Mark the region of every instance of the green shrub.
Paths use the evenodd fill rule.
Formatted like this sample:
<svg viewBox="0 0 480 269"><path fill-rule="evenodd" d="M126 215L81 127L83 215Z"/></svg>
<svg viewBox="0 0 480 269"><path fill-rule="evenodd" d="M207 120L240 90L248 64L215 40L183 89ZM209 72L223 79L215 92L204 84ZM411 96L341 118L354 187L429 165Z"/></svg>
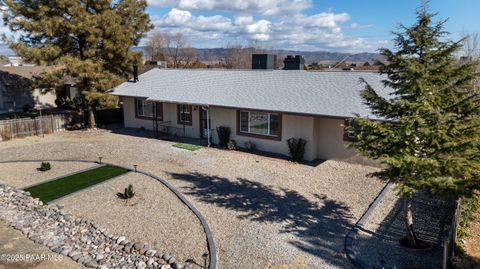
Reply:
<svg viewBox="0 0 480 269"><path fill-rule="evenodd" d="M480 200L478 194L474 194L473 196L466 198L464 198L460 207L460 216L459 227L457 231L457 235L460 240L468 235L467 230L469 223L473 218L474 213L480 209Z"/></svg>
<svg viewBox="0 0 480 269"><path fill-rule="evenodd" d="M230 140L231 131L229 127L221 126L220 126L216 128L219 141L219 146L223 147L227 147L227 145Z"/></svg>
<svg viewBox="0 0 480 269"><path fill-rule="evenodd" d="M230 140L227 144L227 148L230 150L236 150L236 141L234 140Z"/></svg>
<svg viewBox="0 0 480 269"><path fill-rule="evenodd" d="M298 162L302 161L304 156L305 150L305 148L307 141L301 138L291 138L287 140L287 142L289 149L289 153L291 158L293 162Z"/></svg>
<svg viewBox="0 0 480 269"><path fill-rule="evenodd" d="M135 193L133 190L133 187L130 183L127 188L124 189L123 198L126 199L130 199L134 197Z"/></svg>
<svg viewBox="0 0 480 269"><path fill-rule="evenodd" d="M42 162L40 167L38 168L36 169L43 172L46 171L47 171L51 169L51 164L48 162Z"/></svg>

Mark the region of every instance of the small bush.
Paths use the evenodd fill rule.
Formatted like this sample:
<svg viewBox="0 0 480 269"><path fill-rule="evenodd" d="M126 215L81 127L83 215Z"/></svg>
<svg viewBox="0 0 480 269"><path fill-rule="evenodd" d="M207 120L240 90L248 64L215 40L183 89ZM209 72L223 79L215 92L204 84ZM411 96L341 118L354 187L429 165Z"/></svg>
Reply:
<svg viewBox="0 0 480 269"><path fill-rule="evenodd" d="M460 239L464 238L469 235L468 234L467 229L470 222L473 218L474 213L480 209L480 199L478 194L475 194L470 197L466 198L464 198L460 207L460 216L459 227L457 231L459 240Z"/></svg>
<svg viewBox="0 0 480 269"><path fill-rule="evenodd" d="M36 169L39 171L43 171L41 172L47 171L51 169L51 164L48 162L42 162L40 167Z"/></svg>
<svg viewBox="0 0 480 269"><path fill-rule="evenodd" d="M256 143L255 145L252 141L248 141L244 143L246 149L250 150L251 151L255 151L256 147Z"/></svg>
<svg viewBox="0 0 480 269"><path fill-rule="evenodd" d="M230 140L227 144L227 148L230 150L236 150L236 141L234 140Z"/></svg>
<svg viewBox="0 0 480 269"><path fill-rule="evenodd" d="M304 156L305 150L305 148L307 141L301 138L291 138L287 140L287 142L289 149L289 153L291 158L293 162L298 162L302 161Z"/></svg>
<svg viewBox="0 0 480 269"><path fill-rule="evenodd" d="M219 146L223 147L227 147L227 145L230 140L231 131L229 127L221 126L220 126L216 128L218 136L219 142Z"/></svg>
<svg viewBox="0 0 480 269"><path fill-rule="evenodd" d="M134 197L135 193L133 190L133 187L130 183L127 188L125 188L123 193L117 193L117 196L125 200L130 199Z"/></svg>

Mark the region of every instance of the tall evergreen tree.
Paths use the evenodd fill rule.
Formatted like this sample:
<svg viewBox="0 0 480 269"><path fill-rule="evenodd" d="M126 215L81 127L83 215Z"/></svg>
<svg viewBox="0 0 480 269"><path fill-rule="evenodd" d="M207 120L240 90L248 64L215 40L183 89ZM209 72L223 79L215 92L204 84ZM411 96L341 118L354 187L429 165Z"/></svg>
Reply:
<svg viewBox="0 0 480 269"><path fill-rule="evenodd" d="M480 188L480 90L475 86L476 71L474 62L462 63L455 56L461 47L462 40L455 42L448 39L448 33L444 31L445 20L433 22L434 14L428 13L426 3L417 12L417 22L411 27L401 26L394 39L395 51L384 48L380 52L386 59L386 63L381 64L380 73L387 77L382 83L393 90L390 97L381 96L365 81L366 86L361 95L365 104L369 106L373 114L381 120L374 120L357 117L351 120L347 129L355 138L352 145L363 155L376 160L383 164L384 168L372 175L384 180L394 182L404 200L406 237L410 246L418 248L418 241L413 230L413 216L411 206L411 194L420 190L425 191L435 196L468 196Z"/></svg>
<svg viewBox="0 0 480 269"><path fill-rule="evenodd" d="M131 46L138 44L140 40L151 27L149 16L144 12L147 5L145 0L40 0L36 1L24 0L0 0L0 4L4 6L4 23L17 34L17 38L8 40L9 44L14 51L28 62L50 66L36 81L38 86L48 88L62 88L67 78L74 82L89 104L89 126L94 128L95 124L93 109L99 98L103 96L105 91L115 86L130 75L134 65L140 62L141 54L130 51Z"/></svg>

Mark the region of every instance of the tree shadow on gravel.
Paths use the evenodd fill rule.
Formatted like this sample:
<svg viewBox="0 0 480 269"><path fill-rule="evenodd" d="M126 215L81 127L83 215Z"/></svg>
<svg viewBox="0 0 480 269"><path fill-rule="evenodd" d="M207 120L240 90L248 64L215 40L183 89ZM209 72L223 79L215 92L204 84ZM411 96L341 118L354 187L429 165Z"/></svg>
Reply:
<svg viewBox="0 0 480 269"><path fill-rule="evenodd" d="M238 218L259 222L281 223L284 227L279 232L294 235L293 239L289 243L304 251L319 257L332 265L345 266L348 262L343 254L343 243L344 237L352 226L353 217L348 208L345 204L332 200L325 196L315 195L316 201L309 200L295 191L284 189L274 189L261 183L241 178L230 180L226 178L197 173L188 173L184 174L172 173L173 178L191 183L191 186L185 187L187 194L196 196L202 201L242 213Z"/></svg>
<svg viewBox="0 0 480 269"><path fill-rule="evenodd" d="M441 268L443 259L443 243L449 231L455 206L455 201L448 199L444 199L432 198L422 193L415 193L412 200L414 219L414 229L419 239L429 242L433 245L433 249L429 251L415 251L407 250L401 247L398 241L405 236L403 201L400 197L391 209L381 222L377 230L373 231L365 229L361 229L363 233L370 235L363 238L364 244L358 244L360 253L370 261L372 267L401 268Z"/></svg>

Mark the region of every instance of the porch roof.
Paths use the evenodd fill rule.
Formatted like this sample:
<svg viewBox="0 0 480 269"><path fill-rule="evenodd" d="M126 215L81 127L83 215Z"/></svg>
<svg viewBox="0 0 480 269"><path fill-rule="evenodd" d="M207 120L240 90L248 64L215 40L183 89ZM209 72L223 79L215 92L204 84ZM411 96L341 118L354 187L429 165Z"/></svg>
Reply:
<svg viewBox="0 0 480 269"><path fill-rule="evenodd" d="M174 69L153 69L139 76L139 82L126 82L113 89L112 94L120 96L145 98L156 101L180 103L271 111L300 114L317 115L345 118L351 117L355 114L365 117L375 118L363 102L359 94L365 88L359 79L363 78L381 95L387 97L391 89L384 87L381 81L386 78L377 73L369 72L343 71L339 72L331 71L318 72L283 70L186 70Z"/></svg>

